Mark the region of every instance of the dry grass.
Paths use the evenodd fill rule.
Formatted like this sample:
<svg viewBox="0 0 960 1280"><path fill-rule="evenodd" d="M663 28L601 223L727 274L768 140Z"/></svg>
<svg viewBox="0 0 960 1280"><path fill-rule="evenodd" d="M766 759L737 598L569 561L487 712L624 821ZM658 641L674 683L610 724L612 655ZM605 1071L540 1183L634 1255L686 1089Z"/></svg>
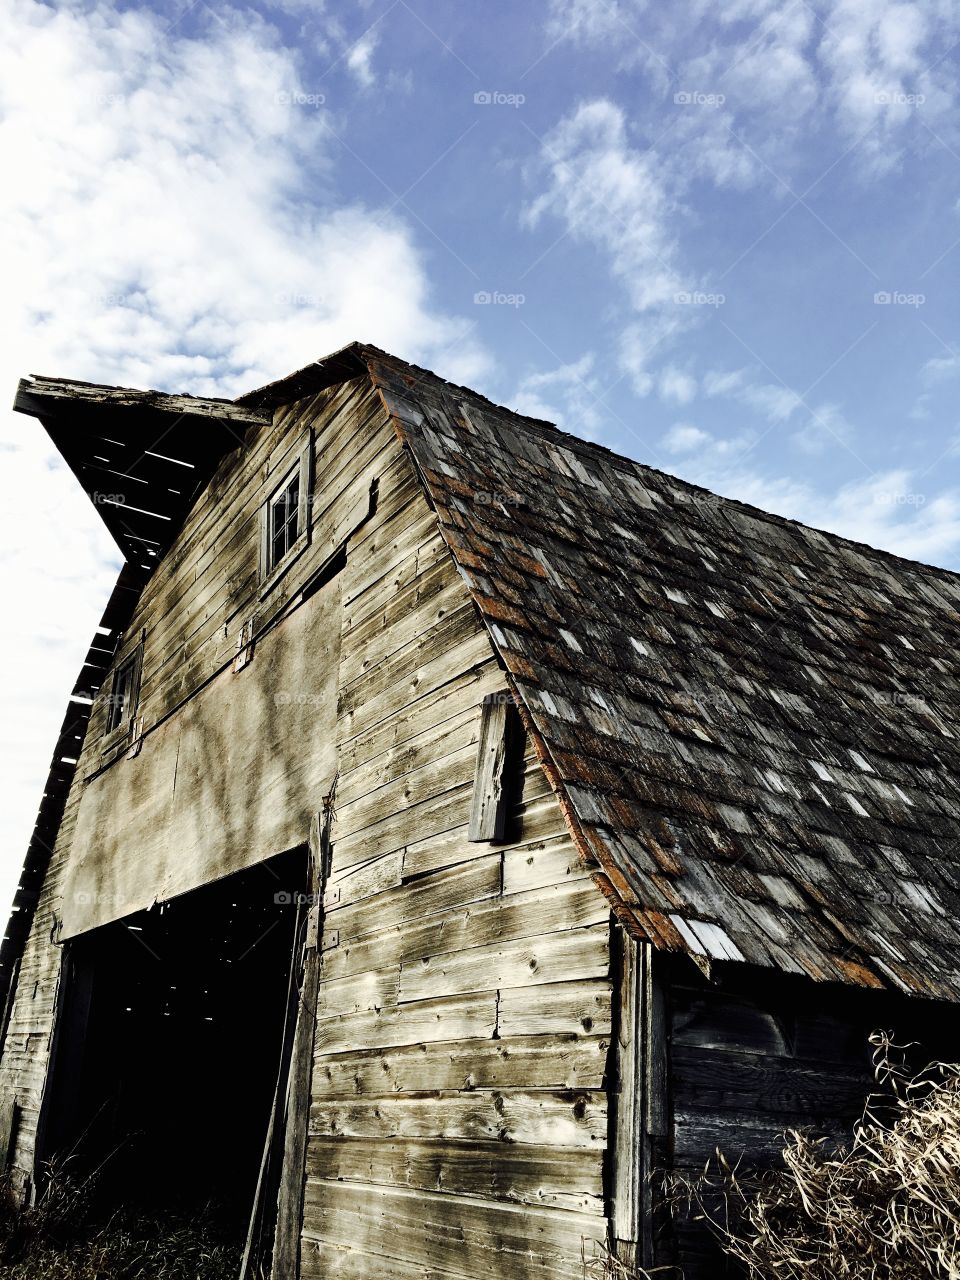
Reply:
<svg viewBox="0 0 960 1280"><path fill-rule="evenodd" d="M242 1248L221 1228L219 1215L214 1207L202 1212L150 1214L132 1211L115 1213L106 1222L96 1219L91 1181L77 1181L63 1168L52 1171L43 1196L35 1207L19 1209L8 1185L0 1184L0 1280L237 1280Z"/></svg>
<svg viewBox="0 0 960 1280"><path fill-rule="evenodd" d="M581 1259L585 1280L652 1280L659 1275L674 1274L673 1267L659 1267L648 1270L639 1265L627 1266L602 1242L596 1240L590 1241L592 1252L587 1254L587 1240L581 1242Z"/></svg>
<svg viewBox="0 0 960 1280"><path fill-rule="evenodd" d="M886 1034L872 1036L878 1092L870 1097L850 1143L839 1148L803 1132L789 1132L784 1153L785 1168L753 1176L742 1175L718 1153L718 1163L699 1180L680 1188L680 1198L709 1224L725 1252L742 1263L752 1280L960 1280L960 1065L936 1063L914 1076L903 1067L906 1046L895 1046Z"/></svg>

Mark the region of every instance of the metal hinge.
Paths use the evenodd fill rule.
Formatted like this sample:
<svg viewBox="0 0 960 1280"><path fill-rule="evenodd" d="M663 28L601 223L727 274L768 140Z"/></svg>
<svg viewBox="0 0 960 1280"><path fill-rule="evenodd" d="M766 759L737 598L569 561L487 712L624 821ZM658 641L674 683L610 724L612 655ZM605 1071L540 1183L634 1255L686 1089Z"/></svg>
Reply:
<svg viewBox="0 0 960 1280"><path fill-rule="evenodd" d="M317 903L309 909L307 920L306 936L305 945L308 950L316 949L318 943L320 916L320 907Z"/></svg>
<svg viewBox="0 0 960 1280"><path fill-rule="evenodd" d="M254 648L253 638L254 634L254 619L252 618L241 625L237 638L236 650L237 650L233 665L234 672L239 672L252 660Z"/></svg>

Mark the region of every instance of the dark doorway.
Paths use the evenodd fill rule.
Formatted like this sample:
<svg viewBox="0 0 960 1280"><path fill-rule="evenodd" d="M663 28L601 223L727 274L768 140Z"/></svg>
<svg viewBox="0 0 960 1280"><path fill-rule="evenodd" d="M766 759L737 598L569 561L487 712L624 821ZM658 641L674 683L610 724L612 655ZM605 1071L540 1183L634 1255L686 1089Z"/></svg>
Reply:
<svg viewBox="0 0 960 1280"><path fill-rule="evenodd" d="M296 935L303 924L308 862L306 850L295 850L151 909L100 928L68 943L67 972L43 1142L44 1158L70 1156L74 1173L97 1172L96 1198L106 1212L122 1207L183 1211L214 1202L244 1229L252 1208L278 1080L285 1068L285 1031L298 990L291 966L300 949Z"/></svg>

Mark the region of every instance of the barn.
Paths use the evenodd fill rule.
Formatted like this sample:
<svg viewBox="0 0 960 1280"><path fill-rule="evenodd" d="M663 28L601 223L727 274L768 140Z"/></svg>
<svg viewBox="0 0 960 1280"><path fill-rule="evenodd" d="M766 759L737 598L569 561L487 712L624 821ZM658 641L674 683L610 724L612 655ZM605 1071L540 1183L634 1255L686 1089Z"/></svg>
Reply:
<svg viewBox="0 0 960 1280"><path fill-rule="evenodd" d="M70 698L0 956L4 998L0 1068L0 1160L21 1197L37 1197L50 1161L65 1153L103 1170L101 1194L114 1204L216 1195L234 1207L246 1241L244 1272L288 1280L573 1280L602 1245L632 1264L713 1280L724 1268L700 1226L663 1207L664 1176L699 1169L716 1148L759 1165L774 1159L787 1126L841 1136L858 1112L870 1081L869 1031L888 1027L934 1056L957 1056L955 1002L960 996L960 579L725 499L490 402L368 345L354 344L233 402L36 377L22 380L14 407L40 421L120 546L125 563Z"/></svg>

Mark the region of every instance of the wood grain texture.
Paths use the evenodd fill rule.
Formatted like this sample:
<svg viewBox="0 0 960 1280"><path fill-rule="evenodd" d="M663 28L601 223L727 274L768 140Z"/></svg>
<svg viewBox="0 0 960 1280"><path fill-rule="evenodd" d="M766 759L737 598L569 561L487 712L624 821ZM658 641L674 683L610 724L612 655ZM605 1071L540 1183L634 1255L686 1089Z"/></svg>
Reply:
<svg viewBox="0 0 960 1280"><path fill-rule="evenodd" d="M574 850L562 815L531 752L493 755L502 805L493 834L498 845L472 842L470 825L485 706L503 709L503 677L421 493L411 485L409 502L383 506L350 553L344 577L338 732L341 772L326 916L338 943L323 954L315 1051L302 1274L451 1275L563 1275L579 1267L580 1236L603 1237L603 1165L608 1129L605 1087L610 1052L609 909ZM545 1230L564 1242L544 1250Z"/></svg>
<svg viewBox="0 0 960 1280"><path fill-rule="evenodd" d="M498 841L502 839L506 828L509 780L507 773L512 704L508 693L504 690L486 697L482 705L468 831L470 841Z"/></svg>

